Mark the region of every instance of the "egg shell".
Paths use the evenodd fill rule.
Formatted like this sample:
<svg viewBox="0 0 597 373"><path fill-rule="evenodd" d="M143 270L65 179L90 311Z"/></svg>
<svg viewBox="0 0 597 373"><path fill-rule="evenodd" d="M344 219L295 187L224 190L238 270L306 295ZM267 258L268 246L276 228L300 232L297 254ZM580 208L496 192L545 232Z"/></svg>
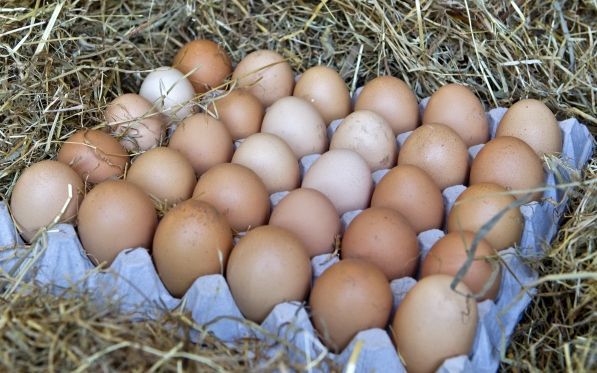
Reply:
<svg viewBox="0 0 597 373"><path fill-rule="evenodd" d="M191 115L181 122L172 135L168 146L173 149L178 151L184 155L191 163L196 174L199 176L215 165L228 162L231 160L233 152L233 145L231 136L226 127L223 123L207 114L203 113Z"/></svg>
<svg viewBox="0 0 597 373"><path fill-rule="evenodd" d="M203 275L223 273L226 266L227 260L233 245L230 227L225 217L208 203L192 199L177 205L165 214L158 226L153 241L153 255L156 267L161 279L170 293L176 297L182 297L196 279Z"/></svg>
<svg viewBox="0 0 597 373"><path fill-rule="evenodd" d="M149 73L141 85L139 93L160 111L175 120L181 120L192 114L192 100L195 94L194 89L190 81L178 70L172 67L162 66Z"/></svg>
<svg viewBox="0 0 597 373"><path fill-rule="evenodd" d="M303 301L306 297L309 290L311 278L311 267L308 255L301 241L293 234L282 228L267 225L253 229L240 239L231 254L227 268L227 278L234 300L245 317L250 320L261 323L276 304L288 301Z"/></svg>
<svg viewBox="0 0 597 373"><path fill-rule="evenodd" d="M384 328L389 320L392 304L392 295L390 286L386 277L380 269L374 265L365 261L356 259L344 259L328 268L317 280L312 288L309 300L313 323L320 337L327 347L334 352L341 352L359 331L375 328Z"/></svg>
<svg viewBox="0 0 597 373"><path fill-rule="evenodd" d="M208 113L225 124L229 131L233 140L242 139L260 131L261 126L265 111L259 99L245 89L235 89L214 99L209 105L207 109Z"/></svg>
<svg viewBox="0 0 597 373"><path fill-rule="evenodd" d="M57 156L58 161L68 165L86 182L94 184L108 179L121 177L124 172L129 156L127 152L123 147L115 138L104 132L98 130L88 129L84 129L76 132L67 139L63 144Z"/></svg>
<svg viewBox="0 0 597 373"><path fill-rule="evenodd" d="M40 228L47 226L54 222L59 223L67 223L76 221L79 206L83 199L85 190L83 181L75 171L63 163L51 160L45 160L33 164L26 168L17 180L13 188L10 203L12 215L22 236L26 241L30 242Z"/></svg>
<svg viewBox="0 0 597 373"><path fill-rule="evenodd" d="M466 296L472 293L462 282L458 283L455 290L451 289L453 277L446 275L433 275L422 279L408 292L398 308L392 323L392 331L399 355L409 373L428 372L435 372L447 358L463 355L468 355L472 347L476 332L478 317L477 303L473 299Z"/></svg>

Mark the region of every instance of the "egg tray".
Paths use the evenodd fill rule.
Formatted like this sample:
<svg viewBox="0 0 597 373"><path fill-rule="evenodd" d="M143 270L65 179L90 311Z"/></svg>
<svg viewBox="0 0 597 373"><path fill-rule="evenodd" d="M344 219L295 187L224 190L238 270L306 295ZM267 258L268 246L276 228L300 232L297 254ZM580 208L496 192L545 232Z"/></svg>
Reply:
<svg viewBox="0 0 597 373"><path fill-rule="evenodd" d="M246 322L236 305L224 277L220 275L209 275L198 278L181 300L172 297L162 283L146 250L142 248L125 250L118 255L110 268L100 271L89 261L72 225L60 224L48 230L46 237L30 248L24 248L5 204L0 202L0 261L0 270L12 274L21 266L30 264L32 269L23 274L23 281L46 285L54 294L65 294L65 290L74 288L92 295L97 306L118 304L123 312L133 314L137 319L157 318L165 312L178 308L190 311L194 320L225 342L233 343L241 338L257 338L268 340L272 356L283 349L290 359L299 364L314 364L326 354L343 367L350 362L356 364L357 371L405 371L387 330L372 329L359 332L340 354L330 354L317 337L304 304L295 301L277 305L259 327ZM488 300L478 303L479 321L471 354L448 358L439 369L440 372L496 372L500 358L516 325L535 292L534 288L522 289L537 279L538 275L523 263L523 258L540 258L543 254L543 249L554 237L568 201L566 190L555 188L556 184L569 181L590 159L593 149L593 140L587 128L574 118L559 122L563 138L562 162L554 163L557 172L547 172L547 189L541 202L531 202L520 207L525 221L522 239L519 245L500 252L504 265L499 293L496 301ZM394 303L392 316L402 299L417 280L408 277L391 281ZM443 231L434 229L418 234L422 260L436 241L444 235ZM336 256L325 254L312 258L314 281L330 266L339 260ZM444 189L443 194L446 214L466 186L458 185ZM487 112L493 139L497 125L507 109L498 108ZM309 155L300 160L302 176L319 155ZM341 218L344 229L361 210L344 213ZM273 205L277 204L288 192L278 192L269 197ZM376 184L388 170L381 170L371 174ZM470 158L474 158L483 145L469 147ZM330 138L341 121L335 121L328 127ZM398 147L402 145L410 133L397 136ZM288 344L276 343L274 336L287 340ZM424 99L419 106L423 111L429 99Z"/></svg>

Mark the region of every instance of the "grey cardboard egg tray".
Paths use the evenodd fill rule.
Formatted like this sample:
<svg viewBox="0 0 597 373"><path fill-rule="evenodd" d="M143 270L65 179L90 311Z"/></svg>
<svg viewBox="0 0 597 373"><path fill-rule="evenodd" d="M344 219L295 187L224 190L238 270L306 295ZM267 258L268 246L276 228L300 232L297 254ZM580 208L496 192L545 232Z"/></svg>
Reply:
<svg viewBox="0 0 597 373"><path fill-rule="evenodd" d="M142 248L129 249L120 253L109 269L100 271L89 261L72 225L60 224L48 230L46 237L30 248L24 248L5 204L0 202L0 273L15 273L21 265L32 263L32 269L24 274L23 280L48 286L55 294L62 294L67 289L75 288L93 295L98 306L118 304L122 312L133 313L139 320L159 317L163 312L176 309L190 311L194 320L224 341L231 343L246 337L270 340L270 355L283 350L297 363L320 369L316 364L326 354L341 365L356 364L356 371L405 371L387 330L371 329L358 333L347 348L339 354L330 354L317 337L304 304L296 302L278 304L260 326L245 322L232 297L224 276L211 275L198 278L182 299L173 298L164 287L146 250ZM536 280L538 275L522 262L521 257L540 257L543 253L543 247L553 239L568 200L567 191L553 187L546 190L542 201L529 203L520 207L526 223L520 245L499 252L508 269L502 272L501 288L496 301L487 300L478 304L479 322L471 354L450 358L439 368L439 372L493 372L497 370L500 358L516 325L535 292L532 287L523 291L524 286ZM591 157L593 146L592 138L586 127L573 118L559 123L564 143L561 159L567 164L556 166L565 180L557 180L554 172L547 172L546 180L549 186L570 180L573 173L578 173ZM391 282L394 299L394 311L416 280L412 278L402 278ZM418 234L422 260L435 242L445 234L442 230L434 229ZM327 254L312 259L314 281L330 266L338 261L337 257ZM447 215L456 198L467 188L461 184L444 189L443 196ZM493 139L498 122L507 109L498 108L487 112ZM302 175L320 155L308 155L300 160ZM344 229L360 211L346 212L341 218ZM279 202L287 192L279 192L270 197L273 206ZM388 170L380 170L371 175L376 184ZM340 123L339 119L331 124L328 133L330 137ZM402 145L410 133L397 136L398 147ZM469 148L470 157L474 157L483 145ZM360 343L360 351L352 357L356 343ZM428 102L426 98L420 105L422 111ZM198 332L190 337L199 340ZM281 338L289 343L279 343Z"/></svg>

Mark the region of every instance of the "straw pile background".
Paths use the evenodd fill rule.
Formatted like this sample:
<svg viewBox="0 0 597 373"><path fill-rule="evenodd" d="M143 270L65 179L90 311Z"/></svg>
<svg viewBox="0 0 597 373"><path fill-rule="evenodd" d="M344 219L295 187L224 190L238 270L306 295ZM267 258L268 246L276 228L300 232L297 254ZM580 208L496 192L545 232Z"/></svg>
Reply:
<svg viewBox="0 0 597 373"><path fill-rule="evenodd" d="M118 1L2 1L0 5L0 197L8 201L12 186L23 168L35 161L54 157L62 142L77 128L103 126L102 108L118 94L138 91L143 76L152 68L169 64L180 45L194 38L210 38L222 44L236 63L254 48L270 48L283 54L298 73L315 64L328 64L338 69L352 89L380 74L391 74L405 80L421 99L445 83L458 82L470 85L488 108L508 105L523 97L543 99L561 120L572 116L587 124L594 136L597 132L595 100L597 5L594 0L576 1L399 1L395 0L298 2L290 1L158 1L132 0L123 5ZM283 354L267 362L258 362L263 344L253 340L234 350L207 335L199 345L190 344L165 323L185 331L202 329L185 314L172 314L163 320L138 323L109 309L97 310L83 297L72 298L47 295L43 288L27 287L24 292L0 297L0 369L36 371L72 369L170 370L203 368L217 370L280 369L288 364ZM580 371L597 369L597 257L595 244L597 236L597 161L595 157L571 190L573 197L565 221L545 260L530 264L539 271L538 293L524 315L503 358L502 369L516 371ZM2 289L14 279L3 276L0 285Z"/></svg>

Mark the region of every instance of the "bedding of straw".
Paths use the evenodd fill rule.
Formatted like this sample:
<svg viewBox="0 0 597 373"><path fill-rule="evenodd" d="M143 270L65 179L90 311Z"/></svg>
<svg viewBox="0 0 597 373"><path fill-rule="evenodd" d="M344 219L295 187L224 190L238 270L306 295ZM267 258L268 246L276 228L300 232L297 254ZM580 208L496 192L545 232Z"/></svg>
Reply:
<svg viewBox="0 0 597 373"><path fill-rule="evenodd" d="M447 82L467 83L488 107L508 106L522 97L543 99L560 120L574 116L587 125L594 136L597 132L595 103L597 4L594 0L557 1L395 0L296 2L292 1L190 0L131 0L126 2L102 0L23 1L5 0L0 3L0 198L9 200L12 187L23 168L35 161L54 157L61 144L75 129L104 126L102 112L107 103L122 92L137 92L144 75L152 68L169 64L180 45L194 38L210 38L223 45L235 62L256 48L270 48L283 54L298 73L315 64L326 64L338 69L352 90L377 75L391 74L405 80L422 99ZM138 322L111 309L96 309L86 296L57 296L48 294L42 287L23 285L20 292L0 295L0 369L22 371L95 370L172 371L184 369L227 370L281 370L306 368L291 365L283 353L265 361L260 355L265 342L249 340L233 348L204 333L196 345L179 334L204 330L183 313L173 313L162 320ZM515 331L511 343L502 358L501 369L516 371L596 371L597 365L597 161L595 157L569 190L572 198L562 226L545 259L530 263L541 275L536 284L538 292ZM15 279L2 275L0 289L7 289Z"/></svg>

